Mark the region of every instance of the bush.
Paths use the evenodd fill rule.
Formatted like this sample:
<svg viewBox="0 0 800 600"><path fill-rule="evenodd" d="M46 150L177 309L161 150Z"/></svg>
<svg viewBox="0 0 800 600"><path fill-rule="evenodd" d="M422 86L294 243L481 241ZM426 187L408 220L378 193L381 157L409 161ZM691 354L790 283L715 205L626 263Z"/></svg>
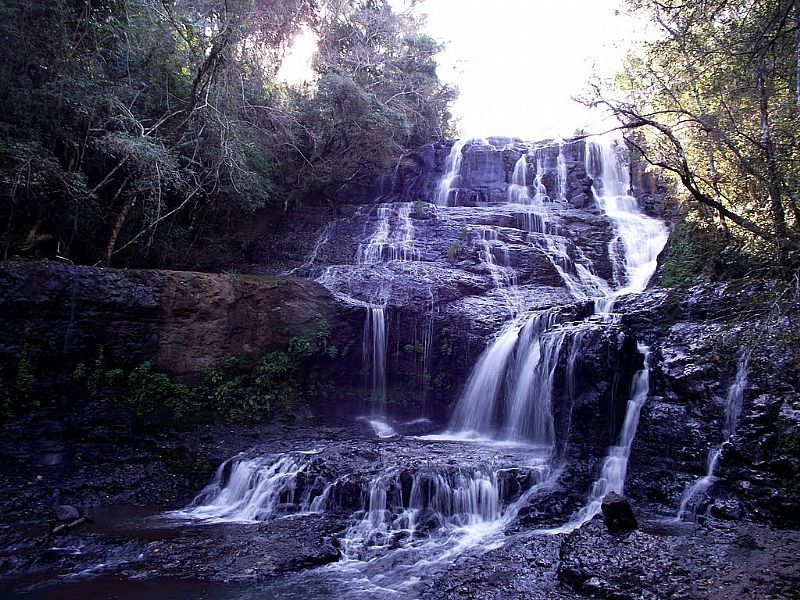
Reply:
<svg viewBox="0 0 800 600"><path fill-rule="evenodd" d="M165 414L178 422L183 422L198 412L199 405L196 393L186 385L174 383L167 374L154 371L151 364L146 361L131 371L127 378L127 394L123 397L135 414L140 417L153 417Z"/></svg>

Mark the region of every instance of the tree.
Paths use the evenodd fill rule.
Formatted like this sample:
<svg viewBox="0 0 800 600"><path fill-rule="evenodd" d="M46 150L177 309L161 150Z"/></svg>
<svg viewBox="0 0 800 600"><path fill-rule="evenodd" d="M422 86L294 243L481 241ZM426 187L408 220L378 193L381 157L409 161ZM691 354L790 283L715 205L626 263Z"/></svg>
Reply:
<svg viewBox="0 0 800 600"><path fill-rule="evenodd" d="M0 7L0 74L5 78L0 94L0 224L0 241L4 253L58 254L83 263L200 267L209 253L217 264L240 245L244 222L265 207L288 207L321 200L337 203L400 155L406 145L428 140L447 123L446 104L453 95L435 79L434 45L419 42L418 23L393 14L387 5L337 0L57 0L34 4L25 0L5 0ZM375 56L401 53L404 64L371 73L368 86L356 66L344 61L335 68L320 69L320 80L306 89L291 89L276 78L286 47L302 27L312 27L323 40L332 40L334 29L368 15L378 15L396 31L385 43L403 42L403 53L383 47Z"/></svg>
<svg viewBox="0 0 800 600"><path fill-rule="evenodd" d="M737 227L729 242L775 255L785 267L800 262L800 211L798 207L798 136L800 125L795 92L797 69L797 3L793 0L631 0L632 10L649 18L662 34L657 40L647 43L642 54L631 56L617 80L616 91L595 84L591 103L608 107L621 120L623 128L640 130L644 135L636 142L644 156L653 164L677 177L698 217L715 223L727 234L728 222Z"/></svg>

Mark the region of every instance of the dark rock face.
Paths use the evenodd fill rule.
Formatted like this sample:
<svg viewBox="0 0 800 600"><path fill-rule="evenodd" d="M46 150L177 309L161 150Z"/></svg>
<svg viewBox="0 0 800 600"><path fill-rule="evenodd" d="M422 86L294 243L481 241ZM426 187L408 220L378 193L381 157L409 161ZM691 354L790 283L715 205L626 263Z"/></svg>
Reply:
<svg viewBox="0 0 800 600"><path fill-rule="evenodd" d="M35 262L0 262L0 323L6 334L0 344L0 362L16 366L24 344L28 343L38 369L45 374L71 373L79 361L93 358L102 344L108 365L136 365L147 359L160 369L187 379L196 379L203 368L210 367L231 356L254 357L266 351L284 349L290 337L301 334L319 314L334 325L333 336L342 347L352 345L356 336L348 325L352 310L336 302L329 292L314 282L292 278L273 278L162 271L126 271Z"/></svg>
<svg viewBox="0 0 800 600"><path fill-rule="evenodd" d="M603 521L610 533L622 533L638 529L638 523L632 508L627 499L614 492L610 492L603 498L601 508L603 516Z"/></svg>
<svg viewBox="0 0 800 600"><path fill-rule="evenodd" d="M560 547L558 578L574 590L590 597L609 598L707 598L718 600L735 597L750 598L788 598L796 594L798 575L796 562L789 558L792 545L797 543L797 532L789 532L785 535L744 525L727 529L712 529L696 532L682 528L635 531L623 537L608 534L599 517L567 535Z"/></svg>
<svg viewBox="0 0 800 600"><path fill-rule="evenodd" d="M743 353L748 357L742 408L732 437L722 448L713 483L698 500L700 514L707 511L727 519L754 518L796 524L800 506L794 474L800 466L800 455L795 442L800 426L796 391L800 386L795 343L787 332L798 330L798 308L785 304L775 310L778 294L770 282L744 281L725 284L708 284L682 291L657 289L622 300L617 308L637 338L652 346L651 392L642 412L631 455L626 493L638 501L649 501L675 510L688 486L708 473L709 452L724 442L726 401Z"/></svg>
<svg viewBox="0 0 800 600"><path fill-rule="evenodd" d="M387 333L387 374L391 397L412 410L435 411L455 401L479 355L512 314L511 301L531 312L576 303L562 272L574 278L579 267L595 274L598 279L611 283L615 269L608 251L614 228L594 203L591 178L586 174L584 142L539 144L535 147L517 140L493 138L469 141L464 147L462 165L446 211L433 205L453 142L435 143L404 155L396 169L393 188L370 205L337 206L336 213L305 211L302 219L289 219L253 250L253 263L242 267L252 272L267 272L277 267L284 272L315 278L337 293L357 303L385 306ZM549 192L541 207L546 223L519 205L508 204L509 187L518 159L526 154L526 180L530 186L537 177ZM565 180L559 181L559 165L563 165ZM309 232L314 232L316 242L309 242Z"/></svg>

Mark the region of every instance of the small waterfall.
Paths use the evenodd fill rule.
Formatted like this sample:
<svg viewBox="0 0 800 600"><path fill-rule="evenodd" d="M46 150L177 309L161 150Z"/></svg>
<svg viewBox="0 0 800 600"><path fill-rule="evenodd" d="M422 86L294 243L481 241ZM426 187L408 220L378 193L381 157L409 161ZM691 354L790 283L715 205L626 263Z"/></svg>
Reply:
<svg viewBox="0 0 800 600"><path fill-rule="evenodd" d="M437 187L434 203L438 206L445 207L451 205L450 199L450 191L457 187L459 177L463 158L463 147L470 141L467 137L455 141L448 156L445 167L446 170L444 175ZM455 201L451 204L455 206Z"/></svg>
<svg viewBox="0 0 800 600"><path fill-rule="evenodd" d="M507 247L499 241L499 236L497 230L489 227L481 227L479 231L480 237L478 244L478 255L481 262L487 267L495 287L502 293L512 318L520 309L518 300L513 292L516 284L516 274L510 266L510 259Z"/></svg>
<svg viewBox="0 0 800 600"><path fill-rule="evenodd" d="M562 202L566 201L567 170L566 159L564 153L564 146L561 142L558 147L559 149L557 160L556 198Z"/></svg>
<svg viewBox="0 0 800 600"><path fill-rule="evenodd" d="M711 447L708 453L706 474L687 487L682 496L675 520L695 519L702 504L702 500L704 495L715 481L714 472L717 466L724 447L730 440L735 431L742 408L744 391L747 384L747 370L748 356L744 353L737 363L737 371L728 391L726 398L722 436L721 444Z"/></svg>
<svg viewBox="0 0 800 600"><path fill-rule="evenodd" d="M356 263L360 265L369 265L392 261L414 261L419 259L419 254L414 245L414 228L410 216L412 207L410 203L389 203L380 205L375 210L377 224L376 229L366 242L359 245L356 255ZM385 404L387 399L386 378L387 335L385 318L386 306L370 303L366 308L362 354L362 364L365 371L369 373L370 387L371 391L370 396L374 404L374 413L382 415L385 411ZM377 430L379 437L387 437L394 432L388 424L383 423Z"/></svg>
<svg viewBox="0 0 800 600"><path fill-rule="evenodd" d="M554 313L547 311L531 316L527 321L515 320L510 322L481 356L468 380L466 388L451 418L448 429L454 438L479 439L491 438L511 442L531 444L551 448L555 442L552 412L552 393L560 352L568 330L563 328L553 330L555 319Z"/></svg>
<svg viewBox="0 0 800 600"><path fill-rule="evenodd" d="M546 256L558 273L565 286L575 299L582 300L609 294L608 284L593 272L590 261L585 257L580 249L559 234L558 230L548 217L544 202L550 200L547 190L543 183L547 162L546 152L551 147L539 147L531 150L536 162L536 175L533 183L534 193L532 198L527 181L527 154L522 154L515 164L511 183L508 188L508 203L526 207L518 216L520 227L532 234L538 234ZM556 197L562 200L565 196L567 171L563 143L558 143ZM570 252L574 253L575 257L570 256Z"/></svg>
<svg viewBox="0 0 800 600"><path fill-rule="evenodd" d="M600 475L593 485L588 498L586 506L576 513L567 524L549 532L554 533L570 532L584 524L600 512L603 498L612 491L623 495L629 456L638 425L640 413L648 394L649 388L649 365L650 349L640 343L637 350L644 355L644 367L634 375L632 383L630 397L627 404L625 418L619 436L618 444L609 448L609 452L603 463Z"/></svg>
<svg viewBox="0 0 800 600"><path fill-rule="evenodd" d="M369 305L366 310L363 339L362 360L365 370L370 375L371 391L371 397L377 413L383 413L386 400L386 366L387 344L385 321L385 307Z"/></svg>
<svg viewBox="0 0 800 600"><path fill-rule="evenodd" d="M512 180L508 187L508 204L514 204L527 205L531 203L531 199L527 182L527 171L528 167L526 154L521 154L515 165L512 175Z"/></svg>
<svg viewBox="0 0 800 600"><path fill-rule="evenodd" d="M538 445L552 447L555 442L555 435L552 411L552 396L554 380L562 345L566 335L566 328L550 331L554 323L553 313L548 312L532 318L522 332L515 359L515 370L512 375L513 387L507 397L507 424L504 436L507 440L528 441Z"/></svg>
<svg viewBox="0 0 800 600"><path fill-rule="evenodd" d="M467 382L465 390L458 402L450 421L448 429L458 437L484 437L495 432L496 406L508 363L518 339L521 326L518 321L511 321L498 335L479 358Z"/></svg>
<svg viewBox="0 0 800 600"><path fill-rule="evenodd" d="M616 234L609 244L609 255L612 259L615 282L620 287L612 294L598 300L596 310L600 313L610 313L617 297L623 294L639 292L645 289L657 265L657 258L667 241L668 231L662 222L641 213L638 208L636 198L630 195L630 170L626 145L622 137L603 136L587 139L586 169L594 181L592 188L595 200L604 212L615 224Z"/></svg>
<svg viewBox="0 0 800 600"><path fill-rule="evenodd" d="M551 232L552 226L548 222L545 210L541 204L540 197L531 198L529 185L527 179L528 163L527 154L522 154L515 164L511 183L508 188L508 204L519 205L523 207L517 218L520 226L523 230L533 233L544 234Z"/></svg>
<svg viewBox="0 0 800 600"><path fill-rule="evenodd" d="M414 246L414 228L410 217L411 203L391 203L380 205L374 209L377 217L377 226L375 230L365 243L359 244L355 259L356 264L367 265L390 261L411 261L418 260L419 256Z"/></svg>
<svg viewBox="0 0 800 600"><path fill-rule="evenodd" d="M300 480L311 461L305 456L286 454L248 459L235 458L225 462L218 468L212 481L195 499L187 509L171 514L179 517L212 521L264 521L284 514L300 512L315 512L323 509L325 500L330 490L327 482L318 478L306 483Z"/></svg>
<svg viewBox="0 0 800 600"><path fill-rule="evenodd" d="M547 194L547 190L543 182L543 178L546 171L546 166L544 148L537 148L532 152L536 161L536 172L533 184L534 195L533 200L535 204L540 205L551 200Z"/></svg>
<svg viewBox="0 0 800 600"><path fill-rule="evenodd" d="M497 520L501 513L502 490L496 473L485 469L459 469L454 471L435 469L423 469L411 475L396 468L390 468L371 482L368 494L368 499L361 517L356 519L347 530L341 543L343 558L351 560L368 560L376 554L417 541L419 536L442 530L471 526Z"/></svg>
<svg viewBox="0 0 800 600"><path fill-rule="evenodd" d="M314 262L316 261L320 251L328 242L332 231L335 227L335 220L326 225L321 235L317 240L314 247L302 264L286 272L285 275L293 276L299 273L301 274L306 270L313 266Z"/></svg>

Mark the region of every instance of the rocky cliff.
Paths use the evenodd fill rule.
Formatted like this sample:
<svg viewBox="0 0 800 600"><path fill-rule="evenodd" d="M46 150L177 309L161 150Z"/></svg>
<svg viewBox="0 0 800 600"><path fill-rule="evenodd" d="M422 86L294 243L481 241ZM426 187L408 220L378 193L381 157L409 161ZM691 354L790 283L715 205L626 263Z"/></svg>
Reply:
<svg viewBox="0 0 800 600"><path fill-rule="evenodd" d="M266 352L284 349L291 337L302 333L319 314L333 326L332 342L344 348L355 344L357 336L352 327L353 310L339 303L327 289L312 281L295 278L215 274L187 272L103 269L32 261L0 262L0 325L5 334L0 345L0 361L12 371L27 344L34 371L49 379L68 375L78 362L92 360L102 345L107 366L127 367L148 361L161 370L187 381L196 381L202 369L215 366L228 357L256 357Z"/></svg>

